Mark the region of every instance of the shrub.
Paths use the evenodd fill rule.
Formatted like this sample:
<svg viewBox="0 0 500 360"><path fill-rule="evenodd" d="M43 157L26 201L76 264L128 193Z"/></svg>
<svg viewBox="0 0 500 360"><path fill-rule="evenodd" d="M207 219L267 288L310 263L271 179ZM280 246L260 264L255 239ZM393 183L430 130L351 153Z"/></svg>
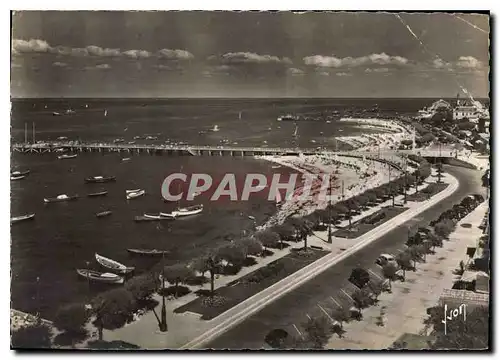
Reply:
<svg viewBox="0 0 500 360"><path fill-rule="evenodd" d="M54 326L62 331L73 333L80 333L84 332L84 327L89 319L89 312L82 303L76 303L63 306L57 312L54 319Z"/></svg>
<svg viewBox="0 0 500 360"><path fill-rule="evenodd" d="M35 326L23 327L12 332L11 337L11 343L13 348L18 349L41 349L50 348L51 344L51 332L49 328L45 325L33 325Z"/></svg>

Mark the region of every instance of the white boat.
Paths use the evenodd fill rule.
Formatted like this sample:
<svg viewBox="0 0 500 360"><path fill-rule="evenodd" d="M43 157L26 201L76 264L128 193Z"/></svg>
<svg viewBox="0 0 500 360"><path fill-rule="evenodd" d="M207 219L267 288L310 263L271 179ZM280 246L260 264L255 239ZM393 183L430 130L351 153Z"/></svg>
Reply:
<svg viewBox="0 0 500 360"><path fill-rule="evenodd" d="M136 198L141 196L145 194L145 190L141 190L137 192L126 193L128 194L126 196L127 200L128 200Z"/></svg>
<svg viewBox="0 0 500 360"><path fill-rule="evenodd" d="M141 189L136 189L132 190L125 190L126 194L135 193L141 191Z"/></svg>
<svg viewBox="0 0 500 360"><path fill-rule="evenodd" d="M12 224L15 223L22 221L34 219L35 215L34 212L33 214L29 214L15 217L12 217L10 221L11 221Z"/></svg>
<svg viewBox="0 0 500 360"><path fill-rule="evenodd" d="M58 159L69 159L76 158L77 156L77 154L70 155L66 154L64 154L59 156L58 155Z"/></svg>
<svg viewBox="0 0 500 360"><path fill-rule="evenodd" d="M77 195L75 195L69 196L65 194L61 194L54 198L44 198L44 202L46 203L57 202L62 202L67 201L76 200L80 197Z"/></svg>
<svg viewBox="0 0 500 360"><path fill-rule="evenodd" d="M125 279L121 276L111 273L102 273L95 271L87 269L76 269L77 273L81 276L85 278L89 281L91 280L105 283L118 284L123 284L124 280Z"/></svg>
<svg viewBox="0 0 500 360"><path fill-rule="evenodd" d="M154 215L145 213L143 216L146 218L158 220L174 220L175 218L176 217L169 213L161 213L160 211L159 215Z"/></svg>
<svg viewBox="0 0 500 360"><path fill-rule="evenodd" d="M202 212L203 210L203 206L202 204L200 205L196 205L184 208L179 208L176 210L172 211L172 215L176 217L189 216L198 214Z"/></svg>
<svg viewBox="0 0 500 360"><path fill-rule="evenodd" d="M214 127L210 130L213 132L218 132L220 130L218 126L219 125L214 125Z"/></svg>
<svg viewBox="0 0 500 360"><path fill-rule="evenodd" d="M120 161L124 162L129 161L132 159L130 158L121 158L123 159Z"/></svg>
<svg viewBox="0 0 500 360"><path fill-rule="evenodd" d="M132 267L128 267L114 260L107 258L96 253L95 257L98 263L105 267L122 274L131 272L136 268Z"/></svg>
<svg viewBox="0 0 500 360"><path fill-rule="evenodd" d="M104 115L106 118L107 114L107 110L104 111Z"/></svg>
<svg viewBox="0 0 500 360"><path fill-rule="evenodd" d="M16 176L11 176L10 179L13 180L20 180L25 178L27 176L25 175L20 175Z"/></svg>

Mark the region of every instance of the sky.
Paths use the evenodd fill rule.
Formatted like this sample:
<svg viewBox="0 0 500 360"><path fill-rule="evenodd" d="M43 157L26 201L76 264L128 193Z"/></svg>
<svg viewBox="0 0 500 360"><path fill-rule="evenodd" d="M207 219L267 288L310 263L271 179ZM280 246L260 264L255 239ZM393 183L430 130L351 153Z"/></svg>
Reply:
<svg viewBox="0 0 500 360"><path fill-rule="evenodd" d="M464 89L476 98L489 97L489 17L485 14L340 12L200 12L50 11L23 11L12 14L11 97L337 97L454 97Z"/></svg>

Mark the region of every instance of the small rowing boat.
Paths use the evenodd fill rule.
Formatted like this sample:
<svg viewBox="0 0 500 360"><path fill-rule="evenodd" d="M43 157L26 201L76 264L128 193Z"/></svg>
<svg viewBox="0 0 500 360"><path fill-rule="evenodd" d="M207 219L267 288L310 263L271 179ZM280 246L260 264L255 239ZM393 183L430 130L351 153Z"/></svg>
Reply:
<svg viewBox="0 0 500 360"><path fill-rule="evenodd" d="M96 212L96 217L100 218L103 217L108 216L112 214L112 211L107 210L109 211L105 211L97 213Z"/></svg>
<svg viewBox="0 0 500 360"><path fill-rule="evenodd" d="M200 205L196 205L184 208L180 208L176 210L172 211L171 215L172 214L175 217L179 217L195 215L201 213L203 210L203 206L202 204Z"/></svg>
<svg viewBox="0 0 500 360"><path fill-rule="evenodd" d="M61 194L54 198L44 198L44 202L46 203L59 202L69 201L73 200L77 200L79 196L77 195L75 195L69 196L65 194Z"/></svg>
<svg viewBox="0 0 500 360"><path fill-rule="evenodd" d="M170 251L153 249L127 249L127 251L133 254L139 255L152 256L159 256L166 255L170 253Z"/></svg>
<svg viewBox="0 0 500 360"><path fill-rule="evenodd" d="M131 158L122 158L121 160L122 162L126 162L131 160Z"/></svg>
<svg viewBox="0 0 500 360"><path fill-rule="evenodd" d="M135 193L141 191L141 189L136 189L132 190L125 190L126 194Z"/></svg>
<svg viewBox="0 0 500 360"><path fill-rule="evenodd" d="M58 156L58 159L72 159L77 157L77 154L70 155L68 154L65 154Z"/></svg>
<svg viewBox="0 0 500 360"><path fill-rule="evenodd" d="M11 176L10 178L12 181L19 180L26 178L26 176L25 175L22 175L18 176Z"/></svg>
<svg viewBox="0 0 500 360"><path fill-rule="evenodd" d="M139 190L141 191L128 193L126 195L127 200L133 199L141 196L145 194L145 190Z"/></svg>
<svg viewBox="0 0 500 360"><path fill-rule="evenodd" d="M17 171L11 172L11 176L25 176L29 174L30 172L30 170L25 170L27 171Z"/></svg>
<svg viewBox="0 0 500 360"><path fill-rule="evenodd" d="M175 220L175 217L170 214L161 213L158 215L154 215L145 213L143 216L146 218L149 218L157 220Z"/></svg>
<svg viewBox="0 0 500 360"><path fill-rule="evenodd" d="M166 213L160 212L160 214L159 215L166 218L170 218L174 219L177 217L174 214L170 213Z"/></svg>
<svg viewBox="0 0 500 360"><path fill-rule="evenodd" d="M34 219L35 215L33 212L32 214L28 214L20 216L14 217L11 218L11 224L12 224L23 221L28 220Z"/></svg>
<svg viewBox="0 0 500 360"><path fill-rule="evenodd" d="M128 273L134 270L136 268L132 267L128 267L114 260L107 258L96 253L95 257L98 263L99 263L103 266L108 268L114 271L124 274L124 273Z"/></svg>
<svg viewBox="0 0 500 360"><path fill-rule="evenodd" d="M95 271L87 269L76 269L77 273L81 276L86 278L89 280L97 281L106 283L117 284L121 284L124 282L124 278L121 276L111 273L102 273Z"/></svg>
<svg viewBox="0 0 500 360"><path fill-rule="evenodd" d="M104 183L117 181L115 176L95 176L93 177L89 177L85 179L85 182L88 183Z"/></svg>
<svg viewBox="0 0 500 360"><path fill-rule="evenodd" d="M108 191L100 191L102 192L92 193L91 193L86 196L91 197L106 196L108 193Z"/></svg>

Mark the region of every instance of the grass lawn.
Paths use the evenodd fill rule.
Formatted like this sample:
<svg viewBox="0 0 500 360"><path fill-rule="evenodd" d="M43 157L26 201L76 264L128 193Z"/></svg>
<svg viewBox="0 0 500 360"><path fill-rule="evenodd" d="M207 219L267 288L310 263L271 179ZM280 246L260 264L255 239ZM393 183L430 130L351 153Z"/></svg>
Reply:
<svg viewBox="0 0 500 360"><path fill-rule="evenodd" d="M403 207L389 207L389 206L381 209L371 215L367 216L352 224L350 231L348 226L342 229L337 230L333 234L333 236L352 239L363 235L369 231L381 225L389 220L394 217L402 213L409 208Z"/></svg>
<svg viewBox="0 0 500 360"><path fill-rule="evenodd" d="M446 189L449 185L450 184L442 183L432 183L428 185L428 187L430 186L432 191L429 193L425 193L421 191L418 192L411 195L407 196L407 201L412 201L419 202L427 200L428 198L433 196Z"/></svg>
<svg viewBox="0 0 500 360"><path fill-rule="evenodd" d="M226 286L216 289L212 306L208 301L210 298L206 296L200 296L196 299L174 310L175 313L182 313L188 311L201 314L203 320L209 320L219 315L252 296L308 265L329 253L328 251L313 249L308 249L307 254L300 250L298 251L294 250L285 256L261 268L254 271L231 283Z"/></svg>

